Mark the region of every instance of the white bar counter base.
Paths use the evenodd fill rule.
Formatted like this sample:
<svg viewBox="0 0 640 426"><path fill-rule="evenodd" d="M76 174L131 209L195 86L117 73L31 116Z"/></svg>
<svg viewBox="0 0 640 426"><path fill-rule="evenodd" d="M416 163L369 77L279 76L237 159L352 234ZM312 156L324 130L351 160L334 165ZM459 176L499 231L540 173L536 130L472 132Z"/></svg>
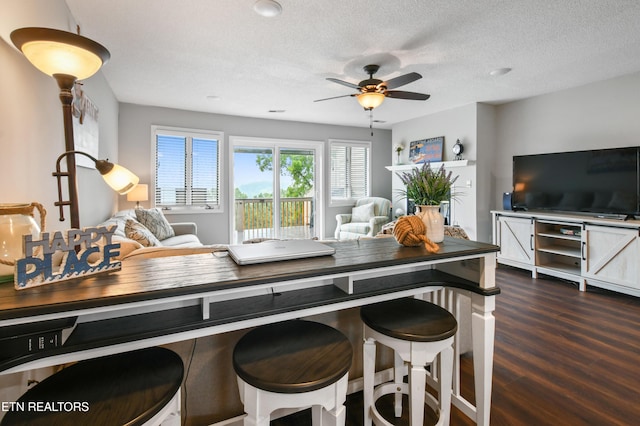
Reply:
<svg viewBox="0 0 640 426"><path fill-rule="evenodd" d="M459 343L456 337L452 403L478 425L489 426L495 328L495 298L500 292L495 285L496 245L446 237L437 253L428 253L424 247L402 247L392 238L386 238L328 243L336 248L336 255L256 265L239 266L228 256L205 254L134 260L124 265L121 271L88 279L80 279L30 290L17 291L11 286L0 286L0 327L22 326L55 318L78 317L78 324L64 345L47 352L0 359L0 375L106 355L244 329L264 324L358 307L367 304L404 297L422 297L439 304L454 313L460 324L471 329L474 370L475 404L462 397L460 384ZM461 324L460 296L470 298L471 324Z"/></svg>

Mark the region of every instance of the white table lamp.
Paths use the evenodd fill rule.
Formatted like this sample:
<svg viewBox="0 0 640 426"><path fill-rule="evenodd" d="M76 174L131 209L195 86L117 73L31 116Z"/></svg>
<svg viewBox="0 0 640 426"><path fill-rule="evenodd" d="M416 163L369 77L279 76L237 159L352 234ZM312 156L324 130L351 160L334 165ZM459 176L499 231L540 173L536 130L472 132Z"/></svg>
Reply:
<svg viewBox="0 0 640 426"><path fill-rule="evenodd" d="M136 208L141 208L140 201L148 201L148 184L138 184L134 189L127 193L127 201L136 201Z"/></svg>

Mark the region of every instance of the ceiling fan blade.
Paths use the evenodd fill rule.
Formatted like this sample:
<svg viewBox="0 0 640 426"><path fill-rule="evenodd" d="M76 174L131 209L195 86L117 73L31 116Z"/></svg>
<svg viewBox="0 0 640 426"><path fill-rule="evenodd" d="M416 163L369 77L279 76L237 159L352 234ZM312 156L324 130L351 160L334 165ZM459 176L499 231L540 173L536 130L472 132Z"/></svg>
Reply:
<svg viewBox="0 0 640 426"><path fill-rule="evenodd" d="M352 88L357 89L358 89L361 87L356 84L348 82L334 78L326 78L326 80L339 84Z"/></svg>
<svg viewBox="0 0 640 426"><path fill-rule="evenodd" d="M400 91L386 91L385 94L387 97L399 99L418 100L426 100L430 98L431 95L412 92Z"/></svg>
<svg viewBox="0 0 640 426"><path fill-rule="evenodd" d="M334 99L346 97L352 97L357 95L355 94L350 94L348 95L344 95L332 97L315 100L314 101L314 102L318 102L323 101Z"/></svg>
<svg viewBox="0 0 640 426"><path fill-rule="evenodd" d="M386 81L386 87L390 90L405 85L422 78L421 74L414 72L412 72L407 74L396 77Z"/></svg>

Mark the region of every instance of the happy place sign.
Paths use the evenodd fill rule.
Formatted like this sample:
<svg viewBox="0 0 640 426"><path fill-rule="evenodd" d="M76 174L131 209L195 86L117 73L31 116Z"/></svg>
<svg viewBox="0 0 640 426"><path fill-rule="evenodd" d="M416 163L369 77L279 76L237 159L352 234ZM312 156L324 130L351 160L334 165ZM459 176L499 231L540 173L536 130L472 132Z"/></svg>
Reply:
<svg viewBox="0 0 640 426"><path fill-rule="evenodd" d="M34 240L32 235L23 235L23 245L25 258L16 260L15 269L15 289L21 289L109 272L121 270L121 262L114 260L119 254L120 244L112 241L117 225L109 227L93 227L80 230L74 229L66 231L66 235L59 231L52 234L45 232L40 234L40 239ZM58 266L54 260L60 258L56 253L61 253L61 261Z"/></svg>

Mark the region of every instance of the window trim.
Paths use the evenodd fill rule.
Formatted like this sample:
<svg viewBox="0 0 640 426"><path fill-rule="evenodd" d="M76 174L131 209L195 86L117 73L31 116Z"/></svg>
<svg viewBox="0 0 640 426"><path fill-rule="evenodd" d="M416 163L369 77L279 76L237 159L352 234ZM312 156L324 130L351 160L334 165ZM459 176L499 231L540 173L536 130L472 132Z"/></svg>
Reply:
<svg viewBox="0 0 640 426"><path fill-rule="evenodd" d="M224 213L225 209L225 201L226 185L224 181L225 171L224 150L225 142L225 136L223 131L187 128L157 125L151 125L150 145L151 149L150 155L151 159L150 164L150 184L152 187L152 194L155 194L156 184L156 143L158 134L195 138L212 139L216 139L218 143L218 204L209 208L202 206L187 205L181 206L161 207L166 214L181 214ZM153 207L157 207L156 202L155 195L152 195L150 202ZM187 173L191 174L191 164L187 164Z"/></svg>
<svg viewBox="0 0 640 426"><path fill-rule="evenodd" d="M331 155L332 148L335 146L344 147L355 147L366 148L368 151L368 166L366 170L367 189L366 187L367 196L371 196L371 177L372 155L372 142L370 141L347 140L339 139L329 139L328 165L329 169L328 177L329 181L329 206L333 207L342 206L351 206L355 205L356 198L334 199L331 193L332 192L331 179L332 172Z"/></svg>

